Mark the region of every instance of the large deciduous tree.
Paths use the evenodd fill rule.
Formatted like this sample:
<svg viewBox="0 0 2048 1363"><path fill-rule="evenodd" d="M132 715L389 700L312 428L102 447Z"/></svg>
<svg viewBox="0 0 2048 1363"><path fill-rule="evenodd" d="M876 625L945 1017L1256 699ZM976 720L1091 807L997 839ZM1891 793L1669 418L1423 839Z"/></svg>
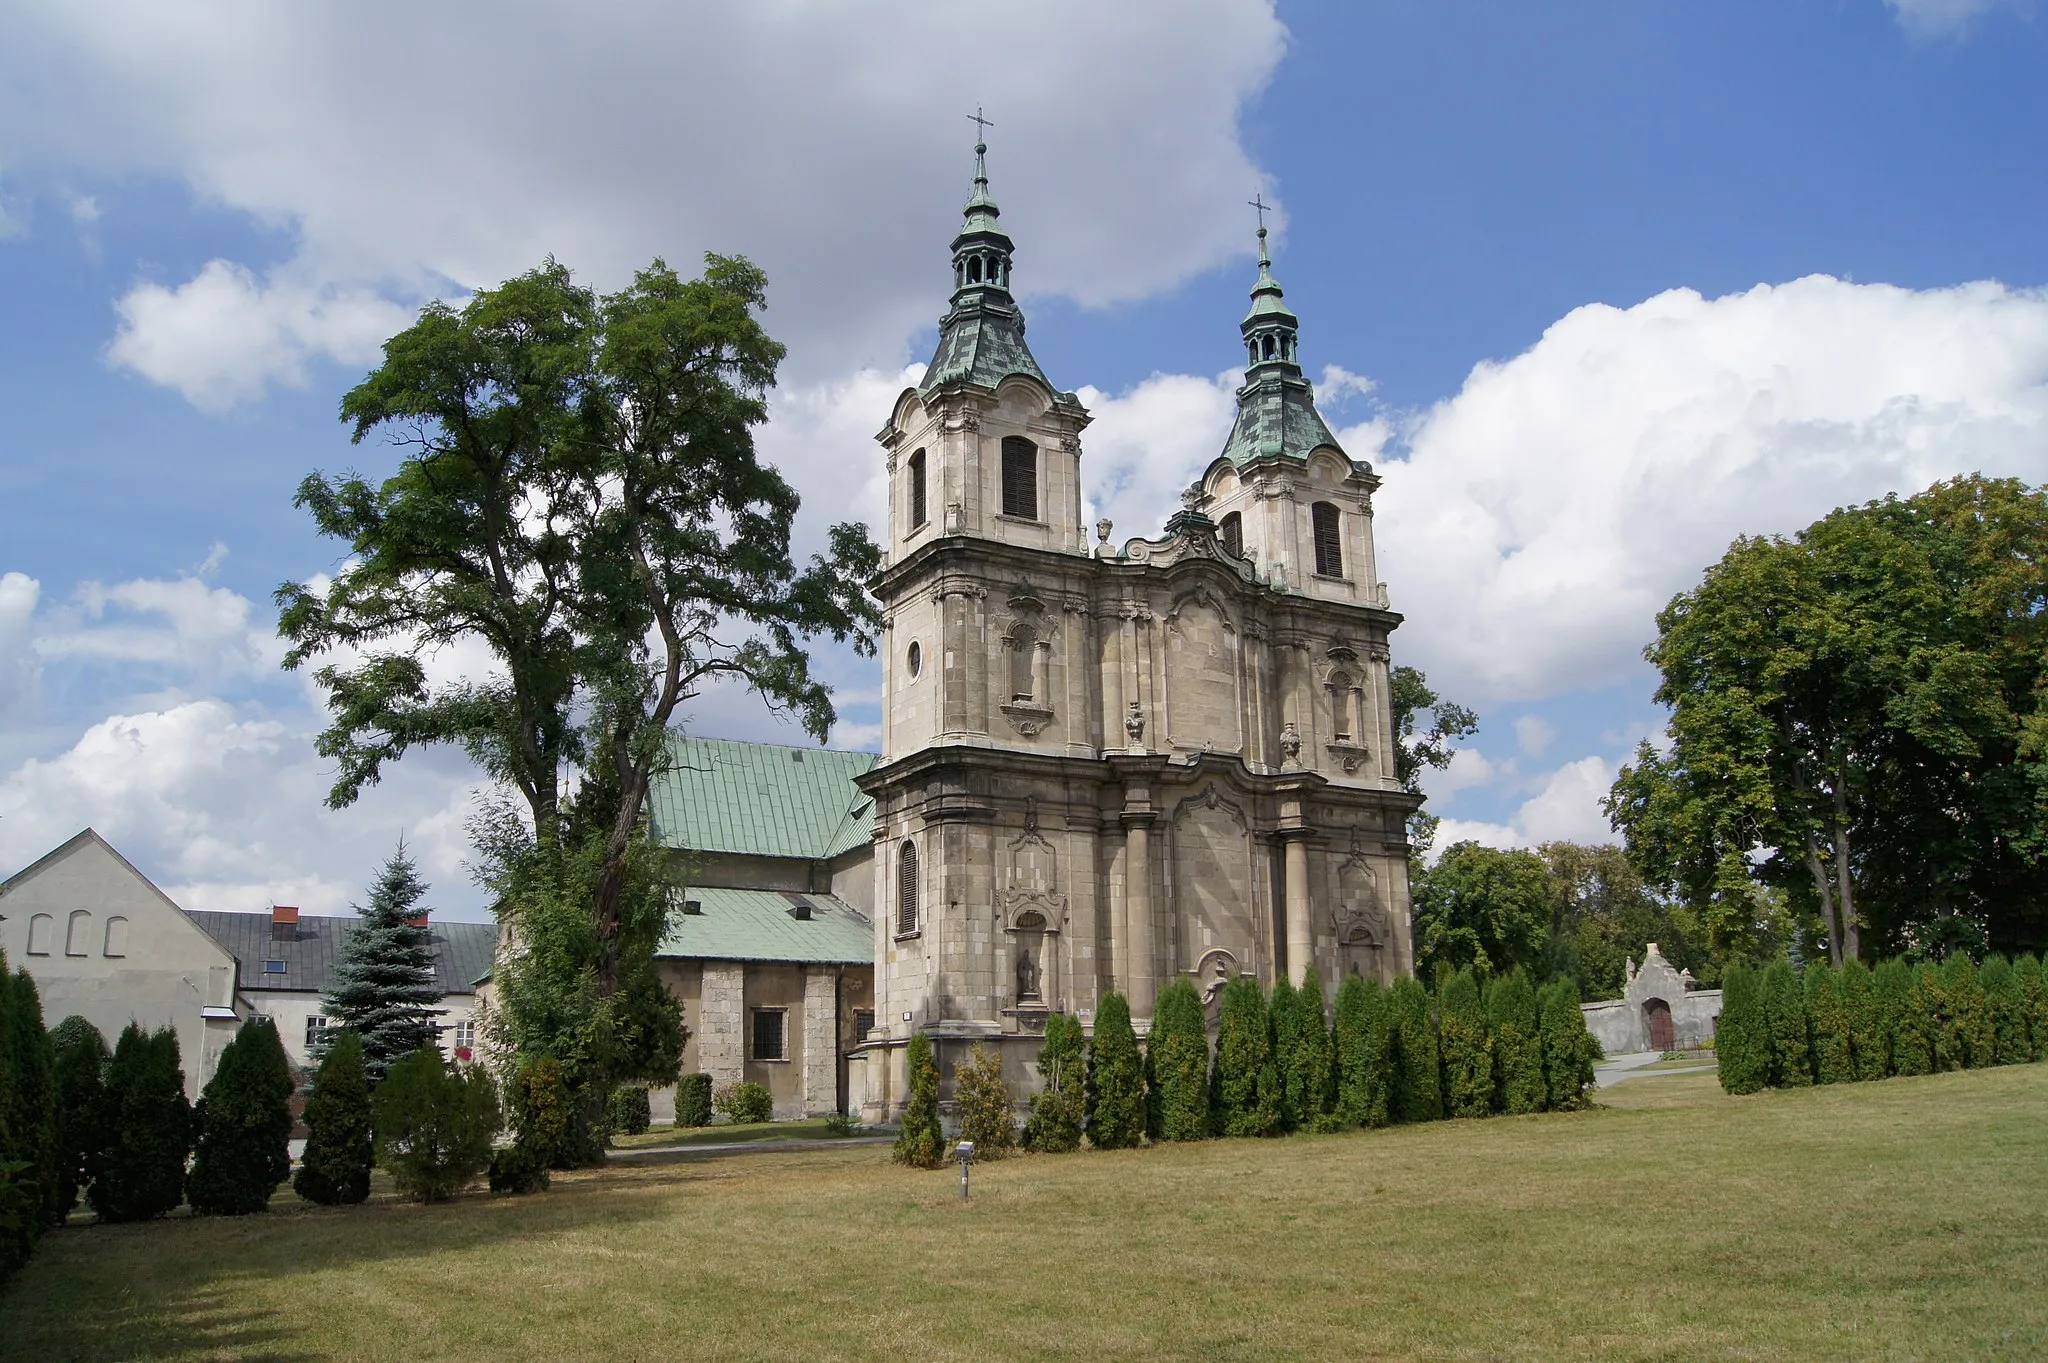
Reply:
<svg viewBox="0 0 2048 1363"><path fill-rule="evenodd" d="M1414 875L1412 894L1417 970L1427 977L1438 968L1476 967L1483 972L1505 972L1517 966L1538 967L1546 949L1551 919L1549 878L1543 858L1525 848L1503 851L1467 841L1451 845L1434 865Z"/></svg>
<svg viewBox="0 0 2048 1363"><path fill-rule="evenodd" d="M1478 722L1475 711L1441 696L1430 687L1424 673L1412 667L1400 666L1390 670L1390 707L1392 715L1397 776L1405 790L1420 795L1423 769L1447 769L1455 754L1454 741L1477 732ZM1419 811L1409 820L1413 856L1420 859L1433 842L1439 819ZM1426 714L1429 726L1417 732Z"/></svg>

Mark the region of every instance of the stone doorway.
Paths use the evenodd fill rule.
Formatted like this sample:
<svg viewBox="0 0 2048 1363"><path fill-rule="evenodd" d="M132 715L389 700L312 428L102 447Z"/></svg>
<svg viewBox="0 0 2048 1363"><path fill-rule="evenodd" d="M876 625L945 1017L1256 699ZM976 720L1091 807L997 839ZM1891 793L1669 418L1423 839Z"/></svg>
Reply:
<svg viewBox="0 0 2048 1363"><path fill-rule="evenodd" d="M1642 1006L1651 1050L1665 1052L1675 1049L1673 1022L1669 1004L1661 998L1653 998L1645 1001Z"/></svg>

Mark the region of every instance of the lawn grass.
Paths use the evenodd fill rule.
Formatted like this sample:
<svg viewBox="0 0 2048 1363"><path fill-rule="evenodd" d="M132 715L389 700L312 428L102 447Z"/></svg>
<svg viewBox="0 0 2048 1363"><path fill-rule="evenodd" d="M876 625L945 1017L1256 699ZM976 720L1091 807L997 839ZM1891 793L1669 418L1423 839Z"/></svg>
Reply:
<svg viewBox="0 0 2048 1363"><path fill-rule="evenodd" d="M974 1202L958 1203L956 1173L903 1171L877 1146L694 1157L559 1177L550 1193L519 1199L473 1195L436 1207L284 1208L262 1217L58 1231L0 1298L0 1356L149 1359L1428 1358L2017 1358L2047 1353L2048 1065L1725 1098L1710 1074L1651 1077L1616 1087L1589 1113L1442 1123L1386 1131L1011 1160L976 1168Z"/></svg>
<svg viewBox="0 0 2048 1363"><path fill-rule="evenodd" d="M827 1126L828 1118L819 1117L797 1120L744 1124L717 1124L705 1127L679 1128L672 1125L658 1126L638 1135L614 1135L612 1145L621 1150L682 1146L737 1144L834 1138ZM862 1135L877 1134L863 1130Z"/></svg>

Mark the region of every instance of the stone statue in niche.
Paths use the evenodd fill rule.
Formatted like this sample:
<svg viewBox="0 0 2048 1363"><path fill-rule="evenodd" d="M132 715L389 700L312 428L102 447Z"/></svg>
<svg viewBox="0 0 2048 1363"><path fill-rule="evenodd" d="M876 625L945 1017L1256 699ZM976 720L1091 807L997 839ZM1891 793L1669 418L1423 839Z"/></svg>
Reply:
<svg viewBox="0 0 2048 1363"><path fill-rule="evenodd" d="M1132 748L1141 748L1145 727L1145 721L1139 702L1131 701L1128 705L1124 725L1129 743Z"/></svg>
<svg viewBox="0 0 2048 1363"><path fill-rule="evenodd" d="M1284 765L1290 767L1298 766L1302 742L1298 728L1293 721L1288 721L1284 724L1280 739L1280 746Z"/></svg>
<svg viewBox="0 0 2048 1363"><path fill-rule="evenodd" d="M1034 960L1030 949L1027 947L1020 950L1017 965L1017 995L1020 1000L1028 999L1034 1000L1040 997L1040 973L1038 965Z"/></svg>

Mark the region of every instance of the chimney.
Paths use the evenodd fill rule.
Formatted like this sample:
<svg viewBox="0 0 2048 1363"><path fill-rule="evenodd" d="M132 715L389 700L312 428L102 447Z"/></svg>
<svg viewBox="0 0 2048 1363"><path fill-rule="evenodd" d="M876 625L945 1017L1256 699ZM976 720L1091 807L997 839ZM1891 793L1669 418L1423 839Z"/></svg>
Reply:
<svg viewBox="0 0 2048 1363"><path fill-rule="evenodd" d="M293 906L273 905L271 909L271 940L276 941L292 941L296 939L300 912L299 907Z"/></svg>
<svg viewBox="0 0 2048 1363"><path fill-rule="evenodd" d="M424 910L408 917L405 921L408 926L423 928L427 927L429 923L429 911Z"/></svg>

